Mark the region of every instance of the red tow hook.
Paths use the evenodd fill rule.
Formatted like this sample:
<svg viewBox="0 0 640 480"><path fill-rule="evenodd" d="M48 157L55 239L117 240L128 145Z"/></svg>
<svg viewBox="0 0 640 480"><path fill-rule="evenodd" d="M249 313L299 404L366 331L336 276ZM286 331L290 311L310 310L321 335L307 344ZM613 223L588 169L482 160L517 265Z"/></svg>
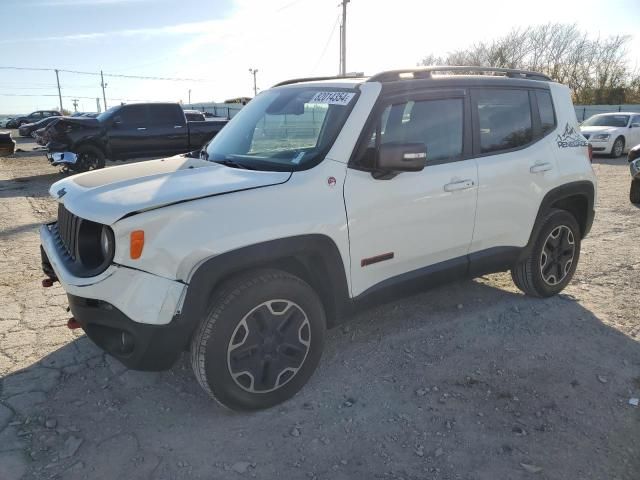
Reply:
<svg viewBox="0 0 640 480"><path fill-rule="evenodd" d="M82 325L73 317L69 319L67 323L67 327L71 330L82 328Z"/></svg>
<svg viewBox="0 0 640 480"><path fill-rule="evenodd" d="M42 280L42 287L47 288L52 287L54 283L54 280L50 278L46 278Z"/></svg>

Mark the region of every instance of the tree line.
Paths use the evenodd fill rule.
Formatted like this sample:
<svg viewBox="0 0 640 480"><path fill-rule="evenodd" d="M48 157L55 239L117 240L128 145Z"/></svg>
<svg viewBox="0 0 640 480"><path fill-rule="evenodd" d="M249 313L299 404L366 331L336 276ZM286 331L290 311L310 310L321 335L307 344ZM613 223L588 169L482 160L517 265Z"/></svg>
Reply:
<svg viewBox="0 0 640 480"><path fill-rule="evenodd" d="M605 38L593 37L573 24L548 23L543 25L511 30L508 34L490 41L476 43L467 48L451 52L444 56L428 55L418 65L463 65L522 69L545 73L554 80L567 85L571 88L574 104L611 104L640 103L640 74L627 61L626 46L630 39L629 35L616 35Z"/></svg>

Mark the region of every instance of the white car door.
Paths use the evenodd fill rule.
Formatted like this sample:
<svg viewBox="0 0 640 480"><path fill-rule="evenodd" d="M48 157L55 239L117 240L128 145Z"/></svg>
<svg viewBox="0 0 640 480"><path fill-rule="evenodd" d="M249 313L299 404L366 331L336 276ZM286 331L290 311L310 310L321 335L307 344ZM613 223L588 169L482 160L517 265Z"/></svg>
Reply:
<svg viewBox="0 0 640 480"><path fill-rule="evenodd" d="M496 88L492 89L479 89L472 91L472 109L479 178L476 224L470 254L473 270L474 258L478 253L501 249L508 255L510 247L522 247L527 244L542 200L545 194L556 185L559 174L556 161L557 137L565 135L576 135L568 124L557 127L550 92L545 90ZM540 105L534 112L531 105Z"/></svg>
<svg viewBox="0 0 640 480"><path fill-rule="evenodd" d="M466 256L472 238L476 201L477 169L475 160L469 158L471 151L471 139L469 135L469 101L464 90L453 92L441 92L437 94L425 94L386 100L377 111L352 164L348 170L344 186L344 195L348 221L350 246L352 295L357 296L383 281L387 284L425 273L441 271L447 269L466 274L467 262ZM383 143L425 142L427 150L426 167L421 172L405 172L386 179L375 179L372 171L378 146Z"/></svg>

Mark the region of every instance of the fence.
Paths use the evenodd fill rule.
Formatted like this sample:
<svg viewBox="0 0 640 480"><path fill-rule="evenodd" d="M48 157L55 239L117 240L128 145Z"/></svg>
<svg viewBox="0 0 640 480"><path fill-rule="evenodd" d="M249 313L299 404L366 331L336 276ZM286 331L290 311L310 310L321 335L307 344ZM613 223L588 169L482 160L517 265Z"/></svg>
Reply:
<svg viewBox="0 0 640 480"><path fill-rule="evenodd" d="M207 113L210 113L217 117L223 117L229 119L233 118L244 106L241 104L235 104L219 103L207 102L209 103L185 104L183 105L183 109L196 110Z"/></svg>
<svg viewBox="0 0 640 480"><path fill-rule="evenodd" d="M624 104L622 105L574 105L576 115L579 121L583 121L594 115L602 113L629 112L636 112L640 113L640 104Z"/></svg>

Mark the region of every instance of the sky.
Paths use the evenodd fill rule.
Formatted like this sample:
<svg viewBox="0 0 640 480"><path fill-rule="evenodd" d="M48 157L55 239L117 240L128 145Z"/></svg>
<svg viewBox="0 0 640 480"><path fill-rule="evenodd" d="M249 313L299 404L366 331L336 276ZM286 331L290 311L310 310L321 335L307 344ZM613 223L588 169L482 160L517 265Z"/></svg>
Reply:
<svg viewBox="0 0 640 480"><path fill-rule="evenodd" d="M190 89L192 102L221 101L230 98L253 95L253 77L248 69L257 69L257 83L260 91L288 78L338 73L340 0L0 0L3 22L0 31L0 67L25 67L188 79L184 81L147 80L105 77L108 105L129 101L188 101ZM595 37L624 33L633 36L627 48L631 66L640 69L640 0L623 0L570 2L554 0L536 0L534 9L531 2L488 0L391 0L351 0L348 6L347 29L347 70L372 74L382 70L414 66L429 53L441 55L477 42L490 40L514 28L551 22L574 23ZM0 70L0 113L26 113L39 108L58 107L55 71ZM78 98L80 111L96 111L96 97L102 97L99 76L59 72L64 107L73 110L72 99Z"/></svg>

